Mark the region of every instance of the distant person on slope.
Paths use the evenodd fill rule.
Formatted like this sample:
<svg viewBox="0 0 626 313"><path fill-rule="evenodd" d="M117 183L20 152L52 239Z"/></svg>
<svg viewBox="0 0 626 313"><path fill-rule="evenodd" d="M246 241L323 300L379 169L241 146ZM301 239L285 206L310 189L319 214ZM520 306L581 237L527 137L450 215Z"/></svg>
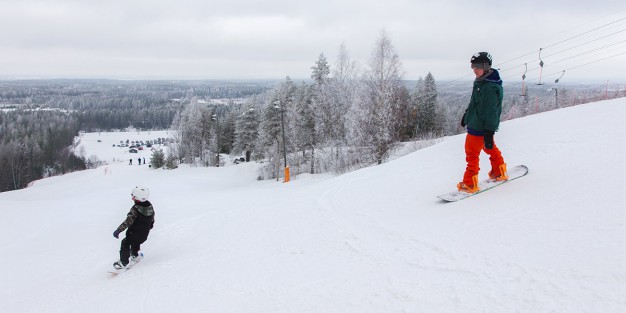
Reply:
<svg viewBox="0 0 626 313"><path fill-rule="evenodd" d="M502 81L497 70L492 68L492 56L486 52L480 52L473 55L470 62L476 78L473 84L473 90L469 104L461 120L461 127L467 127L467 135L465 143L465 147L467 166L462 182L457 184L458 190L470 193L479 191L478 181L479 165L479 157L482 149L490 156L491 170L489 174L489 179L501 181L508 179L506 167L503 157L494 140L494 134L499 127L503 96Z"/></svg>
<svg viewBox="0 0 626 313"><path fill-rule="evenodd" d="M146 241L150 231L153 227L154 223L154 217L155 213L152 205L148 200L150 193L148 188L138 186L133 189L131 193L134 204L123 223L114 231L113 236L119 239L119 234L123 231L127 229L125 238L121 241L120 256L120 260L112 265L117 269L125 268L129 262L129 258L135 262L139 256L140 245Z"/></svg>

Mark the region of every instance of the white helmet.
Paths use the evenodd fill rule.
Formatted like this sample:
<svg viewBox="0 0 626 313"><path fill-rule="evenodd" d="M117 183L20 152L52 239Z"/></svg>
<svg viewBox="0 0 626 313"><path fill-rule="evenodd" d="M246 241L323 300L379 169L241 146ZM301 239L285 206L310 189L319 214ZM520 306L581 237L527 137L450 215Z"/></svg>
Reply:
<svg viewBox="0 0 626 313"><path fill-rule="evenodd" d="M148 201L149 195L150 197L150 192L148 188L140 186L137 186L132 190L131 195L135 201L143 202Z"/></svg>

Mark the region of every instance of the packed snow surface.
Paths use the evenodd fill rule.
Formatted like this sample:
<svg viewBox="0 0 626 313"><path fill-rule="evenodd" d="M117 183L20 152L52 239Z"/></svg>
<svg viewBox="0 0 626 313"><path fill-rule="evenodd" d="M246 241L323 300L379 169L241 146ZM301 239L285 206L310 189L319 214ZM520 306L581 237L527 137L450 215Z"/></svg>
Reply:
<svg viewBox="0 0 626 313"><path fill-rule="evenodd" d="M215 168L193 168L182 166L175 170L153 170L144 165L128 165L130 154L111 145L127 138L127 133L82 134L81 142L88 156L95 153L110 164L96 169L40 180L27 189L0 194L0 312L124 312L299 312L375 312L626 312L626 99L617 99L562 109L502 123L495 139L509 165L526 164L531 172L526 176L479 195L454 203L442 203L435 196L453 190L465 169L464 135L454 136L440 143L384 164L341 175L299 175L290 183L256 180L259 165L252 163ZM107 272L118 257L120 241L111 236L132 205L130 193L134 185L148 185L156 213L156 225L143 247L144 261L114 279ZM490 167L485 153L481 159L481 178L485 178ZM149 159L149 153L143 150L140 155Z"/></svg>

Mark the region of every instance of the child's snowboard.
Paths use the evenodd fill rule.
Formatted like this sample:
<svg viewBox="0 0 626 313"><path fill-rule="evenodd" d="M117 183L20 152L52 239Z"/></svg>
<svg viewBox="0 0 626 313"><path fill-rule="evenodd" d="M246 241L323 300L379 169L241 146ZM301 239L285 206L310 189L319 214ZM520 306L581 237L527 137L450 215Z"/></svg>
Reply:
<svg viewBox="0 0 626 313"><path fill-rule="evenodd" d="M134 260L136 261L129 261L129 263L125 268L119 269L113 269L108 271L108 273L110 273L112 277L115 277L120 274L127 271L142 260L144 256L143 253L139 253L138 257Z"/></svg>
<svg viewBox="0 0 626 313"><path fill-rule="evenodd" d="M509 181L511 181L524 176L529 172L528 168L524 165L519 165L514 167L507 170L509 177L508 181L494 181L490 179L480 182L479 185L480 190L474 193L470 193L459 191L455 191L444 194L437 196L440 199L447 202L455 202L486 191L496 187Z"/></svg>

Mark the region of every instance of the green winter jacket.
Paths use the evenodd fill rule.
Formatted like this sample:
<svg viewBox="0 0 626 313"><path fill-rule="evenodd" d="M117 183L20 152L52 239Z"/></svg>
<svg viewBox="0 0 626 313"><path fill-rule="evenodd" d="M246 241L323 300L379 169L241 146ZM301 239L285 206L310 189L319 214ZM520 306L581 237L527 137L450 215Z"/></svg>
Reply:
<svg viewBox="0 0 626 313"><path fill-rule="evenodd" d="M492 71L484 76L476 79L473 85L473 89L471 98L468 107L465 112L465 123L470 134L479 135L483 135L485 131L497 131L499 127L500 117L502 109L503 92L502 81L497 70L492 69Z"/></svg>

